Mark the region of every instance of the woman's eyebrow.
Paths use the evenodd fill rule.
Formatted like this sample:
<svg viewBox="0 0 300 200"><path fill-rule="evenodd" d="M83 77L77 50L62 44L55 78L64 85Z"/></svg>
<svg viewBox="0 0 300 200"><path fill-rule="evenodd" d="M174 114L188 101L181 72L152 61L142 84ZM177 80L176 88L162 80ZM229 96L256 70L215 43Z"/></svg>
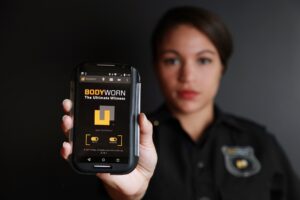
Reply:
<svg viewBox="0 0 300 200"><path fill-rule="evenodd" d="M212 50L206 49L200 51L196 54L199 55L207 53L212 54L214 54L212 55L216 54L216 52Z"/></svg>
<svg viewBox="0 0 300 200"><path fill-rule="evenodd" d="M174 50L163 50L159 53L162 54L160 55L170 53L178 55L180 54L176 51Z"/></svg>
<svg viewBox="0 0 300 200"><path fill-rule="evenodd" d="M197 55L197 56L205 54L210 54L214 55L218 53L217 52L213 50L207 49L203 49L205 50L201 50L195 54ZM170 53L171 54L175 54L176 56L180 56L179 52L178 52L175 50L169 49L164 50L160 51L159 55L162 55Z"/></svg>

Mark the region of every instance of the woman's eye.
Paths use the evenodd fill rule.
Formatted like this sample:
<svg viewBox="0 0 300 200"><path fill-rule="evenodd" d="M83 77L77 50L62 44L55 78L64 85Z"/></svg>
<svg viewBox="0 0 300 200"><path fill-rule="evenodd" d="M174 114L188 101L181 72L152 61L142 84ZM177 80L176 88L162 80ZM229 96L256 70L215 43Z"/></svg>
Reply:
<svg viewBox="0 0 300 200"><path fill-rule="evenodd" d="M197 60L198 64L204 65L209 64L213 61L209 58L200 58Z"/></svg>
<svg viewBox="0 0 300 200"><path fill-rule="evenodd" d="M180 64L180 60L177 58L165 58L164 60L163 58L163 63L166 65L176 65Z"/></svg>

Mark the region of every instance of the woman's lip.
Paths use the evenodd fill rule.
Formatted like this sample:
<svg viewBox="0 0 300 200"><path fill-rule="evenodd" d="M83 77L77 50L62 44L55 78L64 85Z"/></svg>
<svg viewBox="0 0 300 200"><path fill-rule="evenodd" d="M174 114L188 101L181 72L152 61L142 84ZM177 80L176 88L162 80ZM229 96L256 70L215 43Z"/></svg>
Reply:
<svg viewBox="0 0 300 200"><path fill-rule="evenodd" d="M191 100L195 98L199 93L195 91L191 90L181 90L179 91L178 92L178 96L183 99Z"/></svg>

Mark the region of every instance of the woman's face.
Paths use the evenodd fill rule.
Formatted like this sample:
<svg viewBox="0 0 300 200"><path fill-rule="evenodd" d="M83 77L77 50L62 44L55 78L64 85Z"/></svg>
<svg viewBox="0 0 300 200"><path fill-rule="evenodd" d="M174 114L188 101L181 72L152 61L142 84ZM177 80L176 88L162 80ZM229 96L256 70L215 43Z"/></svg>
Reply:
<svg viewBox="0 0 300 200"><path fill-rule="evenodd" d="M174 111L182 113L191 113L203 110L209 106L213 106L215 96L217 92L222 74L222 64L217 50L210 40L202 33L192 26L186 25L179 25L169 31L164 37L162 42L158 48L158 58L156 64L156 69L163 93L169 106Z"/></svg>

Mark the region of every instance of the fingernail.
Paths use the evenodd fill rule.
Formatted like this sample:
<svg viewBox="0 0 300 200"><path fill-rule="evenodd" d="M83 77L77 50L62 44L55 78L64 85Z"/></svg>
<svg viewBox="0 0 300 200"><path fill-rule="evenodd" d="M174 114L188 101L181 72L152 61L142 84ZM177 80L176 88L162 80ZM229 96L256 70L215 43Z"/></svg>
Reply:
<svg viewBox="0 0 300 200"><path fill-rule="evenodd" d="M65 99L62 101L62 105L64 105L68 100L69 99Z"/></svg>
<svg viewBox="0 0 300 200"><path fill-rule="evenodd" d="M67 148L68 144L67 142L63 142L62 146L63 148Z"/></svg>
<svg viewBox="0 0 300 200"><path fill-rule="evenodd" d="M143 122L146 123L147 119L146 115L143 113L142 112L143 118Z"/></svg>
<svg viewBox="0 0 300 200"><path fill-rule="evenodd" d="M69 99L64 99L62 103L63 105L69 101Z"/></svg>
<svg viewBox="0 0 300 200"><path fill-rule="evenodd" d="M63 122L67 117L67 115L63 115L62 120Z"/></svg>

